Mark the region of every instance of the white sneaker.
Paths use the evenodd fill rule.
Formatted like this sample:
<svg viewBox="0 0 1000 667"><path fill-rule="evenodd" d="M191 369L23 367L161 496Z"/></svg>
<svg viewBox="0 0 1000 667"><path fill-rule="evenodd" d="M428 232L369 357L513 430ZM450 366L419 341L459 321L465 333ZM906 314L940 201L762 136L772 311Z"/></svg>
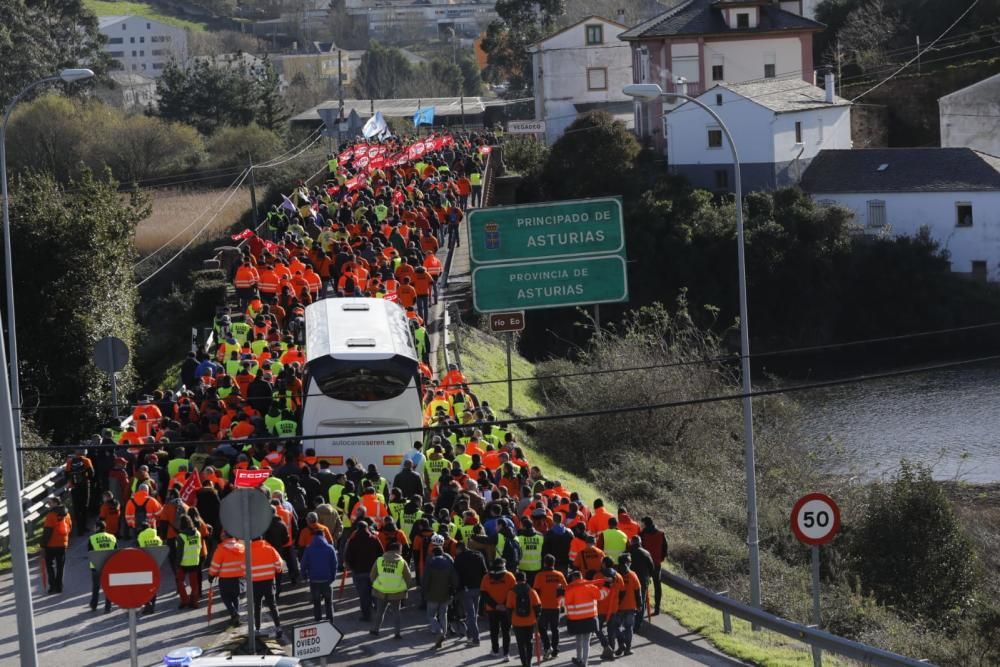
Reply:
<svg viewBox="0 0 1000 667"><path fill-rule="evenodd" d="M498 650L494 650L496 651L491 651L490 655L493 657L499 657L500 655L500 651Z"/></svg>
<svg viewBox="0 0 1000 667"><path fill-rule="evenodd" d="M502 662L506 663L510 662L510 656L506 654L505 654L502 659Z"/></svg>

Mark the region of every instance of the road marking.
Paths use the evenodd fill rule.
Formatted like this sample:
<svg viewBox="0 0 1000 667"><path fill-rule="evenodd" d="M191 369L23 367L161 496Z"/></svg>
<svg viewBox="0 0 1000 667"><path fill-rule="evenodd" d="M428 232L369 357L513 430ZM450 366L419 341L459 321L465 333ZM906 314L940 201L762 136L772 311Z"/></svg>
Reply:
<svg viewBox="0 0 1000 667"><path fill-rule="evenodd" d="M153 573L150 571L143 571L139 572L109 574L109 586L119 586L136 585L153 584Z"/></svg>

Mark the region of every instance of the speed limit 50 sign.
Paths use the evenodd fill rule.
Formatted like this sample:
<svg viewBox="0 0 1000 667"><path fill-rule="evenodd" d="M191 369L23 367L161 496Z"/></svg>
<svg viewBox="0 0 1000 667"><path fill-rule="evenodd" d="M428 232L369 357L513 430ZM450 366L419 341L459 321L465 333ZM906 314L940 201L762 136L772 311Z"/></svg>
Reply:
<svg viewBox="0 0 1000 667"><path fill-rule="evenodd" d="M791 513L791 528L797 539L804 544L815 546L825 544L832 540L840 528L840 510L836 503L827 495L820 493L811 493L799 499L795 504Z"/></svg>

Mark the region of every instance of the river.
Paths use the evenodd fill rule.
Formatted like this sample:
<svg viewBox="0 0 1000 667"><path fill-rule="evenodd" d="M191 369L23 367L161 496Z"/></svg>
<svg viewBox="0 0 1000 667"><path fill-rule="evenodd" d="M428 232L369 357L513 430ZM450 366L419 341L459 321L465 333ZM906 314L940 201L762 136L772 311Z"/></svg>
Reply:
<svg viewBox="0 0 1000 667"><path fill-rule="evenodd" d="M897 469L901 458L930 464L936 479L959 479L971 482L1000 482L1000 363L990 363L804 392L795 396L802 406L798 428L805 445L812 447L826 442L842 444L849 453L849 469L872 478Z"/></svg>

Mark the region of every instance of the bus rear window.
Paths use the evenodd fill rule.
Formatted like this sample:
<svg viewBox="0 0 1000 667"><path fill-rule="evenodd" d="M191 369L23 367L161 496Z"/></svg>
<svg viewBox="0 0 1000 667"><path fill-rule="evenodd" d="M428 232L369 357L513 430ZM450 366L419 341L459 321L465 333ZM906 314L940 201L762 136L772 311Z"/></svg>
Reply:
<svg viewBox="0 0 1000 667"><path fill-rule="evenodd" d="M336 400L359 402L360 401L378 401L396 398L406 390L412 379L412 375L400 375L384 369L376 370L365 368L343 368L321 378L316 378L320 390L327 396Z"/></svg>

